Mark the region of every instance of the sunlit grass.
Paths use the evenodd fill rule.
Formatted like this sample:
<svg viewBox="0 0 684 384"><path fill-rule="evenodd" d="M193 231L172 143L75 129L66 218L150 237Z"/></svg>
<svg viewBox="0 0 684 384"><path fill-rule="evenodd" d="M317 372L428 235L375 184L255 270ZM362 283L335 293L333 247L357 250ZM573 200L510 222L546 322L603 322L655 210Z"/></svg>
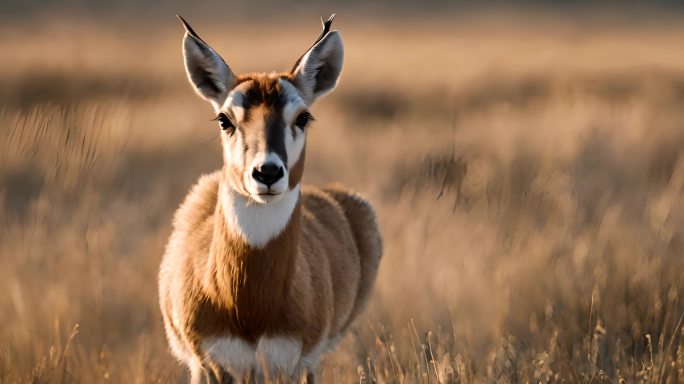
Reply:
<svg viewBox="0 0 684 384"><path fill-rule="evenodd" d="M595 30L589 35L568 23L551 29L546 25L483 31L474 24L415 23L416 39L390 33L391 21L340 27L346 39L348 56L340 89L313 109L317 119L308 136L306 183L344 182L370 197L378 213L386 247L374 297L367 311L323 365L323 382L404 382L479 383L483 382L672 383L684 381L684 203L684 61L682 31L673 26ZM7 61L0 94L0 379L1 383L186 382L186 372L167 352L157 301L156 274L174 210L197 176L220 166L220 150L210 109L194 96L181 69L178 31L159 27L134 40L123 31L109 34L105 26L86 25L77 34L57 27L71 46L89 48L80 56L52 47L47 28L26 36L22 43L0 39L2 52L17 52ZM277 39L308 43L306 28L280 29L276 26L244 26L256 43L222 41L219 27L206 26L206 36L240 70L284 67L300 53ZM40 50L50 72L31 65ZM241 55L265 43L260 55Z"/></svg>

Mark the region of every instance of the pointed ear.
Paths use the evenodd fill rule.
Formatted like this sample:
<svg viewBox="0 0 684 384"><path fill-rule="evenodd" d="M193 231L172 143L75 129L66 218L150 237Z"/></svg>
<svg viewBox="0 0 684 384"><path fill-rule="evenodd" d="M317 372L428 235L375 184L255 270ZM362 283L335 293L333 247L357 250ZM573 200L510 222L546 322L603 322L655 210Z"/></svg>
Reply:
<svg viewBox="0 0 684 384"><path fill-rule="evenodd" d="M213 104L215 108L219 108L225 100L228 94L234 85L235 77L231 69L215 51L199 37L186 21L182 17L178 16L186 31L183 41L183 53L186 72L189 80L198 94Z"/></svg>
<svg viewBox="0 0 684 384"><path fill-rule="evenodd" d="M335 15L333 14L327 21L323 23L323 31L312 47L296 62L291 74L295 85L308 105L311 105L315 100L331 91L336 87L341 71L343 63L344 51L342 40L338 31L329 31L331 25Z"/></svg>

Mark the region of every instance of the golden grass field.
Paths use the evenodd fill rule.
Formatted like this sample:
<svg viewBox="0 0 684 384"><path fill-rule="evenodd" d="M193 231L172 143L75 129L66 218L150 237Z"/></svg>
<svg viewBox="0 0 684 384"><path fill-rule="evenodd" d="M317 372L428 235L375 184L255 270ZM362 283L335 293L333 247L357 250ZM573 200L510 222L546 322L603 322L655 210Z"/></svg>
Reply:
<svg viewBox="0 0 684 384"><path fill-rule="evenodd" d="M365 314L322 366L324 383L684 383L684 22L676 14L647 20L583 20L559 15L465 15L364 17L339 11L335 24L346 42L345 66L339 89L312 108L317 121L309 132L305 183L343 182L369 197L378 212L385 250L373 299ZM0 27L0 295L0 383L184 383L188 374L168 353L157 301L157 271L173 213L196 178L221 166L220 143L210 107L194 94L184 75L180 47L182 28L171 14L152 23L46 17L32 23L8 22ZM287 69L320 33L317 16L306 14L290 25L280 20L235 20L225 24L185 14L199 34L223 55L237 72Z"/></svg>

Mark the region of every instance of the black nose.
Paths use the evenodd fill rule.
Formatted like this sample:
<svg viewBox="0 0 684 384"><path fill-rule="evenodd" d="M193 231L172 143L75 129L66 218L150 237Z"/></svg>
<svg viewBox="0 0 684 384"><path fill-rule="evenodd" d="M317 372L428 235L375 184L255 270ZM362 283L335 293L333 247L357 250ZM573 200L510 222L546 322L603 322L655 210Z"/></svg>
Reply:
<svg viewBox="0 0 684 384"><path fill-rule="evenodd" d="M284 171L282 167L274 163L265 163L264 165L258 166L253 169L252 176L254 179L268 186L269 187L277 181L284 176Z"/></svg>

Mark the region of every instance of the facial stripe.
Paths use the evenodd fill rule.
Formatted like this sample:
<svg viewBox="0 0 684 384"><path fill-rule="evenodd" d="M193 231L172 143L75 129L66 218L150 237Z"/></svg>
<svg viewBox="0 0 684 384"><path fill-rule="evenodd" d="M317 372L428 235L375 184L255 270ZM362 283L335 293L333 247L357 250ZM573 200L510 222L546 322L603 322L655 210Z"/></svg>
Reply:
<svg viewBox="0 0 684 384"><path fill-rule="evenodd" d="M301 181L303 174L305 159L305 154L306 153L302 152L301 156L294 165L290 168L289 173L288 180L289 188L295 188Z"/></svg>
<svg viewBox="0 0 684 384"><path fill-rule="evenodd" d="M282 115L277 111L269 111L271 115L267 118L266 133L266 151L276 153L282 160L283 164L288 164L288 155L286 141L287 129L284 129L285 123L282 118Z"/></svg>

